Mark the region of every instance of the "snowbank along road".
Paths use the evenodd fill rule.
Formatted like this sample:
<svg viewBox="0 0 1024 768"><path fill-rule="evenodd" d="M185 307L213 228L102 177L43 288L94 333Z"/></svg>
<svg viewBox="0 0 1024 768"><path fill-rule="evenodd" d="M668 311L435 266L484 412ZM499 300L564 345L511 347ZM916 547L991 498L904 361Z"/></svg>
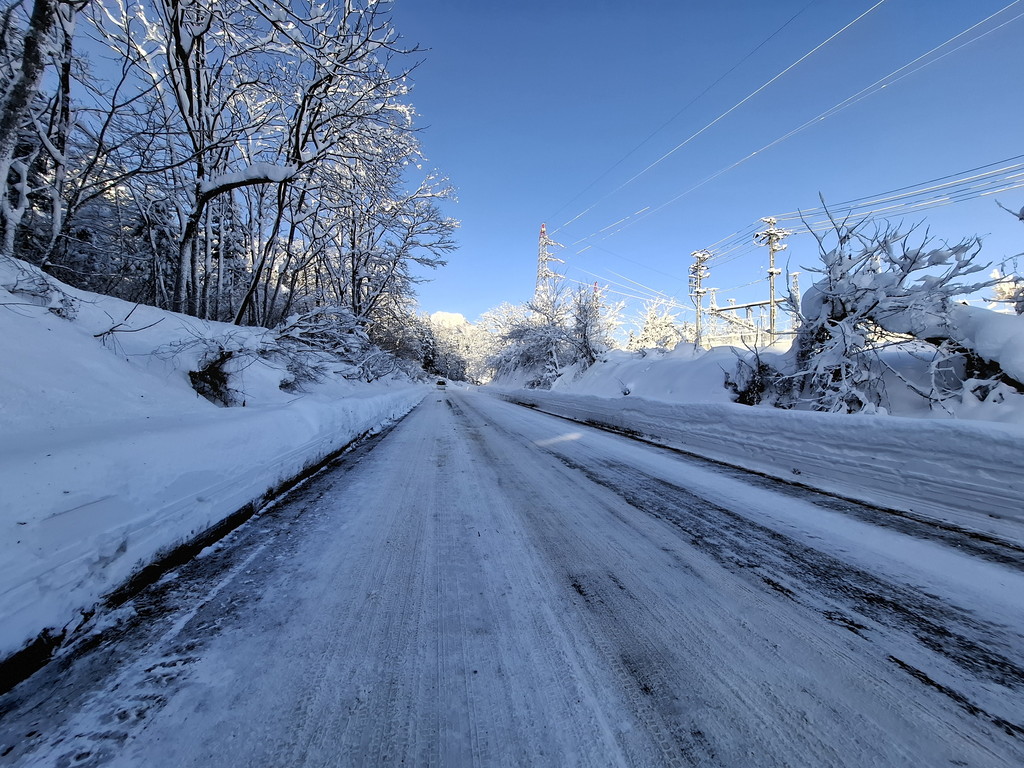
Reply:
<svg viewBox="0 0 1024 768"><path fill-rule="evenodd" d="M368 443L108 618L106 632L70 651L0 700L0 765L294 766L387 765L1018 766L1024 764L1024 569L1013 553L980 552L871 522L878 513L541 414L475 392L434 392L389 434Z"/></svg>

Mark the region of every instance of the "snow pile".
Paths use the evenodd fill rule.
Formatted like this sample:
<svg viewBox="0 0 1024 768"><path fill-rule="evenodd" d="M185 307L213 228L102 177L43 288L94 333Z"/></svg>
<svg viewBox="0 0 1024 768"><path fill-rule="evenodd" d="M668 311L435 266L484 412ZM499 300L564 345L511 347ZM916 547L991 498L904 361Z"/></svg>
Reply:
<svg viewBox="0 0 1024 768"><path fill-rule="evenodd" d="M999 404L968 400L955 411L929 410L927 401L911 392L895 377L888 383L891 403L900 416L845 415L733 404L722 380L743 351L723 348L695 352L691 345L680 345L674 352L612 353L577 377L563 376L550 391L504 389L505 398L579 421L597 423L640 434L673 447L730 464L853 498L1019 542L1024 539L1024 398L1015 394ZM1024 334L1008 330L1019 326L1021 318L990 313L977 317L971 332L983 350L1000 343L999 360L1014 360L1024 347ZM898 348L891 358L894 368L909 367L913 362Z"/></svg>
<svg viewBox="0 0 1024 768"><path fill-rule="evenodd" d="M71 302L39 289L39 273L17 262L0 264L0 378L0 634L0 659L17 650L46 627L59 632L156 556L193 537L358 437L408 412L427 390L404 379L364 384L329 376L306 392L286 391L294 375L278 361L253 357L232 381L246 407L220 408L195 393L188 378L216 338L252 346L263 331L213 323L60 286Z"/></svg>
<svg viewBox="0 0 1024 768"><path fill-rule="evenodd" d="M708 351L696 350L691 343L680 343L671 353L654 349L636 353L614 350L605 354L601 360L581 374L567 373L555 382L551 391L607 397L630 396L672 402L710 402L727 403L732 401L731 393L724 386L725 374L736 366L736 354L732 348L720 347Z"/></svg>
<svg viewBox="0 0 1024 768"><path fill-rule="evenodd" d="M1003 371L1019 382L1024 383L1024 315L1004 314L981 308L959 305L951 309L951 319L957 331L958 338L967 346L986 359L998 362Z"/></svg>

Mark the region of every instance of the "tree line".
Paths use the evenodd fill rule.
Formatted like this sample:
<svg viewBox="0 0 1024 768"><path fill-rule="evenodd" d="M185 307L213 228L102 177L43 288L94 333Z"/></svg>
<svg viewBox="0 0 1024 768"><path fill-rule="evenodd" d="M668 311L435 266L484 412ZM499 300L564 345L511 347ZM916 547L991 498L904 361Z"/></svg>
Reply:
<svg viewBox="0 0 1024 768"><path fill-rule="evenodd" d="M410 322L415 269L441 266L454 244L455 221L443 215L438 204L452 193L445 180L421 170L423 162L407 92L414 47L405 46L391 22L389 2L343 0L308 4L261 0L35 0L9 5L0 18L0 252L27 261L74 286L213 320L272 327L295 315L330 307L332 322L343 316L383 344L398 345Z"/></svg>

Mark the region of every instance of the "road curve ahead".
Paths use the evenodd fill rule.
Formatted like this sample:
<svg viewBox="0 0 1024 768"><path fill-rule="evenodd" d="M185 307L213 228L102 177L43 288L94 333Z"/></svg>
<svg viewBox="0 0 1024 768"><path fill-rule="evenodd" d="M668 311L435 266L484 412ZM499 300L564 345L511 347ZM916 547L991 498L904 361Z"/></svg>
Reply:
<svg viewBox="0 0 1024 768"><path fill-rule="evenodd" d="M1012 558L1003 562L870 522L872 512L534 412L477 392L434 392L389 434L349 456L117 613L100 643L60 660L0 700L0 765L252 766L1021 766L1024 762L1024 575Z"/></svg>

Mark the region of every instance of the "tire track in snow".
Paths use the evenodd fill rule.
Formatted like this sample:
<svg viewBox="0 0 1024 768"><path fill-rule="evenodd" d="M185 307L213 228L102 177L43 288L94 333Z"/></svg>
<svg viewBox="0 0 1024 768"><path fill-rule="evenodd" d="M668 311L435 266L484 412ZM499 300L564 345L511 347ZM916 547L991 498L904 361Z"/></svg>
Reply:
<svg viewBox="0 0 1024 768"><path fill-rule="evenodd" d="M186 624L182 642L196 642L187 683L171 665L151 672L171 675L153 719L131 724L121 763L216 768L232 764L318 766L377 765L807 765L1019 765L1019 742L991 737L997 725L962 711L937 685L959 692L976 675L922 644L906 626L854 610L848 595L818 590L818 574L785 557L791 542L751 528L691 493L688 498L621 459L623 453L650 447L591 448L591 438L530 413L530 423L482 399L453 392L445 400L429 398L365 460L321 481L307 495L309 509L271 533L275 543L249 565L252 571ZM1000 627L975 617L954 633L997 652ZM106 690L104 705L131 703ZM894 611L882 603L875 606L884 618ZM927 617L941 628L945 615Z"/></svg>
<svg viewBox="0 0 1024 768"><path fill-rule="evenodd" d="M1011 693L1024 689L1024 659L1019 658L1024 638L1010 634L1005 628L982 621L962 610L908 587L896 585L808 546L681 487L652 476L638 476L636 468L609 461L587 466L553 453L562 462L619 495L635 507L676 526L690 538L690 543L736 574L751 573L779 594L820 611L824 618L865 639L879 642L881 625L911 636L924 648L952 662L973 679L993 684ZM1024 741L1024 720L1018 721L1019 713L994 714L950 686L932 681L928 684L972 715L985 719L1011 736ZM909 663L889 654L888 658L903 671L915 670ZM920 681L926 675L918 669L909 674Z"/></svg>
<svg viewBox="0 0 1024 768"><path fill-rule="evenodd" d="M486 575L494 579L489 592L498 624L495 628L507 668L502 676L502 690L508 698L491 698L492 706L505 707L520 733L533 735L523 749L501 754L501 765L558 765L565 761L582 766L649 764L653 747L641 732L624 742L614 726L603 714L602 709L612 706L615 694L602 688L604 680L596 680L578 641L582 628L552 588L553 578L522 525L517 484L510 479L505 462L493 462L478 449L486 424L468 419L459 404L449 399L448 406L458 421L460 432L469 437L467 446L480 468L482 487L497 486L502 492L488 511L486 534L499 538L502 545L481 550L492 563ZM538 707L538 697L543 697L543 708ZM478 532L477 542L487 539ZM522 674L527 670L537 670L529 675Z"/></svg>
<svg viewBox="0 0 1024 768"><path fill-rule="evenodd" d="M558 510L550 507L551 498L538 490L529 476L507 476L503 481L514 488L512 495L521 501L518 506L521 517L534 532L530 538L544 551L546 560L554 564L558 575L552 586L569 602L582 601L583 609L575 613L585 628L584 640L592 644L627 699L632 716L650 736L660 753L662 764L672 766L713 764L717 756L699 727L687 727L678 720L679 700L670 683L662 677L661 670L673 668L674 663L629 620L637 614L635 606L621 611L609 609L607 600L597 594L596 580L574 571L579 566L567 561L565 554L573 549L563 535L554 530L560 517ZM452 409L464 422L480 452L488 458L488 463L497 466L508 461L476 427L485 419L479 412L472 419L457 405ZM501 443L516 439L493 423L490 428L501 437ZM570 484L565 490L574 490Z"/></svg>
<svg viewBox="0 0 1024 768"><path fill-rule="evenodd" d="M467 414L459 404L449 399L447 404L471 442L471 449L488 474L495 473L491 481L502 489L502 500L491 509L495 526L507 544L490 554L500 561L493 569L502 576L499 586L491 592L504 596L517 591L544 598L539 607L529 603L529 611L522 618L529 622L535 642L524 648L509 649L510 660L525 654L524 662L539 670L558 670L557 680L550 680L543 690L556 721L540 723L525 716L531 709L525 705L537 691L526 691L514 684L505 688L520 705L512 716L522 722L521 731L554 731L558 744L577 766L677 764L678 751L670 749L667 755L644 719L644 712L631 707L621 711L622 704L631 702L630 691L622 689L623 675L605 679L605 670L593 669L592 637L583 616L565 590L563 575L551 569L542 548L532 536L523 513L526 508L557 515L557 510L549 507L550 498L523 496L523 480L510 472L508 458L493 454L488 447L487 433L495 428L485 420ZM504 754L505 765L562 765L551 752L534 750L529 758ZM518 622L520 611L503 617L504 621ZM628 716L629 724L611 720ZM610 681L615 683L615 690L605 688ZM604 747L596 750L590 745L603 743ZM512 609L521 606L513 600Z"/></svg>
<svg viewBox="0 0 1024 768"><path fill-rule="evenodd" d="M724 509L692 494L680 504L674 486L644 473L642 465L625 464L604 458L594 444L611 442L611 438L597 438L590 444L587 430L569 432L554 419L542 422L524 410L521 415L511 414L505 406L487 403L476 409L479 416L490 422L502 422L506 413L509 417L506 424L495 424L506 439L523 441L525 434L546 436L529 444L533 450L546 453L574 472L583 471L583 475L627 503L621 509L610 503L596 504L592 516L576 515L577 533L565 532L560 546L570 553L585 526L597 523L604 512L616 518L626 527L658 544L658 539L631 509L653 520L663 521L675 529L675 545L658 545L659 550L669 556L692 584L696 560L685 551L699 552L758 591L790 604L810 609L825 621L807 623L806 618L787 626L787 633L803 638L802 642L827 649L851 671L871 660L856 686L868 697L895 705L912 721L932 721L927 730L938 736L955 721L955 728L947 742L954 750L951 755L975 753L985 755L984 764L1008 764L1006 754L1021 755L1020 745L1002 743L990 725L1002 732L1013 736L1015 723L999 713L1021 699L1015 688L1021 647L1020 638L999 624L984 621L934 596L906 586L907 593L922 597L937 609L949 608L966 620L949 633L943 625L948 614L925 615L916 633L896 623L889 625L866 620L850 609L848 593L823 597L833 602L823 612L815 589L816 571L809 572L798 563L780 573L775 567L776 559L798 542L769 529L773 535L752 535L742 514L736 513L744 524L734 523ZM881 637L883 647L911 651L910 660L917 660L915 648L927 655L920 663L932 671L937 665L959 684L966 684L995 714L982 718L980 727L956 720L951 711L930 695L908 697L908 678L912 687L918 681L892 673L899 666L877 650L865 649L864 631L871 622L871 643ZM865 755L889 748L888 762L920 764L920 748L904 752L901 745L860 738L850 716L855 713L820 699L816 705L831 708L834 716L850 719L849 733L837 740L855 742ZM581 589L593 603L598 596L606 604L619 588L613 580L568 564L566 581L575 582L577 598L582 599ZM774 698L771 690L752 692L739 681L729 682L728 677L695 673L694 688L698 690L713 680L753 706L763 706ZM812 752L802 753L804 765L844 763L844 752L835 753L825 741L808 747L820 751L815 759ZM831 570L835 582L842 585L847 574L856 590L858 577L866 572L834 559L821 567ZM594 614L610 624L643 623L635 610L608 611L602 606ZM782 729L801 730L800 712L791 713L793 702L775 700L780 727L788 718L789 724ZM690 526L686 516L696 508L703 509L702 527ZM622 445L616 454L648 452L666 453L663 449L643 447L629 449ZM929 643L958 659L966 668L946 663L947 659L928 647ZM913 618L921 603L911 600L902 615L906 619ZM536 539L542 541L559 541L549 525ZM729 542L715 550L713 543L721 527ZM892 607L877 599L873 602L880 611L892 613ZM654 689L645 670L638 676L643 686ZM964 710L972 714L983 711L974 701ZM935 749L937 742L932 742L924 752L941 753L945 748ZM585 560L607 561L592 552L584 555ZM591 499L573 499L575 507L595 502ZM991 690L992 682L1012 684L999 690ZM535 518L548 525L549 517L539 511ZM981 658L974 663L972 652L981 649ZM649 515L650 509L669 511L665 514ZM552 557L557 561L559 545L553 545ZM870 596L875 583L871 583L862 593ZM901 750L903 757L894 761L895 750ZM677 460L684 473L688 462ZM671 511L679 507L680 511L673 521ZM879 578L876 585L887 585L885 578ZM845 633L851 639L845 640L836 632ZM680 678L670 682L679 688ZM856 718L868 724L861 713ZM810 617L804 609L796 613ZM696 569L707 576L708 569ZM629 571L616 571L617 577ZM962 706L954 697L952 704ZM795 614L790 609L782 615ZM563 553L563 559L574 557ZM837 732L827 738L836 739ZM529 422L532 429L523 429ZM632 573L630 583L636 583Z"/></svg>

